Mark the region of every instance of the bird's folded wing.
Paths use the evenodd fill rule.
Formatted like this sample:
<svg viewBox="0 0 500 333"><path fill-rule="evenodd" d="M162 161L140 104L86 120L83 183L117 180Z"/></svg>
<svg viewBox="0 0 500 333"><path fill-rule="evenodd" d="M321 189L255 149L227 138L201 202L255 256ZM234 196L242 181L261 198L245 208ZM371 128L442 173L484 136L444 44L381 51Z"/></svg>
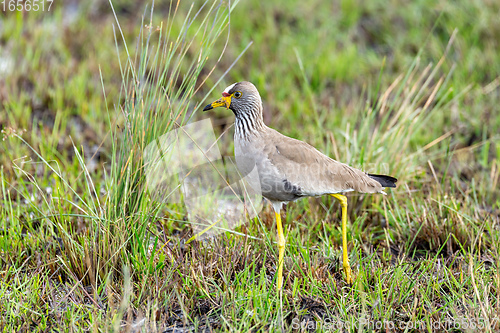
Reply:
<svg viewBox="0 0 500 333"><path fill-rule="evenodd" d="M320 152L312 146L306 143L283 135L273 130L270 134L275 138L266 142L274 142L266 146L265 152L272 164L276 166L281 173L294 185L299 186L303 191L309 195L317 195L350 191L355 191L367 193L374 193L379 192L383 189L380 184L369 177L366 173L334 160Z"/></svg>

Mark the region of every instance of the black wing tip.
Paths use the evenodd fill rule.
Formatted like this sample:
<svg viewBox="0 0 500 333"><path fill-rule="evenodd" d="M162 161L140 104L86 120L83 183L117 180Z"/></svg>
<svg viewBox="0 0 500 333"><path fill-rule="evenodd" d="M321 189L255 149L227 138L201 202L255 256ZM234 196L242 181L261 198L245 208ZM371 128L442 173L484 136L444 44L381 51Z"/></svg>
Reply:
<svg viewBox="0 0 500 333"><path fill-rule="evenodd" d="M397 179L393 177L385 175L369 174L368 175L369 177L380 183L382 187L386 187L395 188L396 186Z"/></svg>

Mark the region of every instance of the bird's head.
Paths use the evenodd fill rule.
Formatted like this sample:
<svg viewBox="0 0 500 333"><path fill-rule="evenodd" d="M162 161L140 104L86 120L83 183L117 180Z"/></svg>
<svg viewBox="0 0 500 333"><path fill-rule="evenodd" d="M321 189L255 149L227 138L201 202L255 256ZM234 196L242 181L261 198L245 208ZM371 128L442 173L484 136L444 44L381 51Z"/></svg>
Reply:
<svg viewBox="0 0 500 333"><path fill-rule="evenodd" d="M237 117L240 114L249 112L255 109L260 109L262 105L261 99L258 91L252 83L245 81L241 82L235 83L227 87L222 93L222 97L219 99L206 106L203 110L204 111L210 110L214 108L224 106L228 109L231 109Z"/></svg>

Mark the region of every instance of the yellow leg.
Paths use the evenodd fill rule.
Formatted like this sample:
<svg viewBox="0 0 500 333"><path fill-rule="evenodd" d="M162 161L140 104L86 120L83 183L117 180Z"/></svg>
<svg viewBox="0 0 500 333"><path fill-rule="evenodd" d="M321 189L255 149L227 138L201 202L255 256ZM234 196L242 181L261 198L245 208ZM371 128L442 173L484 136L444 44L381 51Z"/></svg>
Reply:
<svg viewBox="0 0 500 333"><path fill-rule="evenodd" d="M277 291L280 291L282 289L283 279L283 263L284 259L285 243L285 239L282 226L280 214L279 212L275 212L276 221L277 225L277 236L278 240L279 258L278 264L277 287Z"/></svg>
<svg viewBox="0 0 500 333"><path fill-rule="evenodd" d="M352 284L351 272L351 268L349 262L347 247L347 200L346 196L339 194L329 194L333 197L339 200L341 204L342 210L342 237L343 259L343 266L346 277L347 283Z"/></svg>

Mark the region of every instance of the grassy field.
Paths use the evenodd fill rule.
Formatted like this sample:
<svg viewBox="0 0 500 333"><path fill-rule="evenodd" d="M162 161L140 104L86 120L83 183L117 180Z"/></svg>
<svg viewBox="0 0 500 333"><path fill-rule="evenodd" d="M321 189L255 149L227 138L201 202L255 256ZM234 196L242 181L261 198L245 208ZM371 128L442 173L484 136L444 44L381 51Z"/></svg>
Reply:
<svg viewBox="0 0 500 333"><path fill-rule="evenodd" d="M200 331L428 331L500 331L500 38L500 4L495 1L331 1L243 0L238 3L189 1L154 3L119 1L65 2L55 0L50 11L3 11L0 16L0 208L0 326L5 331L148 331L171 332ZM179 124L210 117L220 138L218 146L224 156L232 156L232 112L220 108L209 114L200 112L203 106L219 97L226 85L242 80L252 81L259 89L264 103L264 122L285 134L309 142L327 155L371 173L385 173L398 177L398 186L385 196L349 194L348 247L355 280L352 287L344 282L341 258L340 204L329 197L304 199L287 205L283 219L287 242L282 295L274 290L277 261L276 228L272 209L267 204L259 216L239 227L207 240L188 241L194 234L183 203L157 201L146 191L143 152L147 144Z"/></svg>

